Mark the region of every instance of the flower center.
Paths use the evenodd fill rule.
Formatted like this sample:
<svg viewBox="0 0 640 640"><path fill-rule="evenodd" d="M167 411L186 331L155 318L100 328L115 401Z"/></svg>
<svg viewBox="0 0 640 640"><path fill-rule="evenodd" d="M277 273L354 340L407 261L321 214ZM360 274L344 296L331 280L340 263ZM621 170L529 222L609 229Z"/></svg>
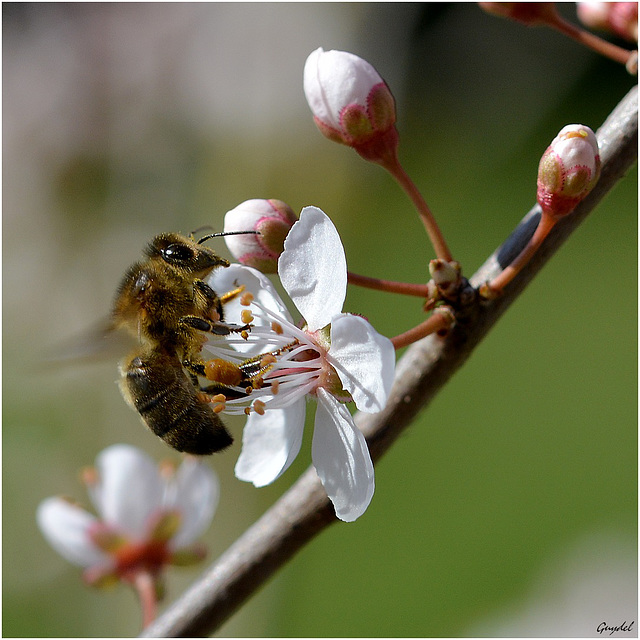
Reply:
<svg viewBox="0 0 640 640"><path fill-rule="evenodd" d="M350 400L350 396L344 389L341 381L335 369L330 362L328 356L331 344L331 340L330 335L331 325L327 325L321 329L314 332L307 332L307 335L318 345L317 356L320 360L321 364L321 368L316 386L312 392L315 396L318 388L324 388L330 393L338 398L346 401Z"/></svg>
<svg viewBox="0 0 640 640"><path fill-rule="evenodd" d="M230 349L223 358L236 362L241 371L247 372L255 370L256 374L251 376L249 389L240 386L228 395L223 392L211 400L216 404L214 410L232 414L256 412L262 414L269 409L285 408L306 395L316 395L318 388L323 388L341 400L347 401L351 398L345 391L335 369L331 364L330 349L330 324L315 331L297 327L286 318L268 309L252 298L249 303L254 323L245 339L229 336L225 342L231 346L235 343L245 348L248 344L261 353L243 361L241 352L230 353ZM218 342L207 346L219 355ZM233 395L238 390L240 397Z"/></svg>
<svg viewBox="0 0 640 640"><path fill-rule="evenodd" d="M118 549L115 554L116 566L116 572L122 579L126 579L142 570L146 570L152 573L158 572L162 567L169 562L171 553L169 550L165 541L150 540L145 542L137 543L131 542Z"/></svg>

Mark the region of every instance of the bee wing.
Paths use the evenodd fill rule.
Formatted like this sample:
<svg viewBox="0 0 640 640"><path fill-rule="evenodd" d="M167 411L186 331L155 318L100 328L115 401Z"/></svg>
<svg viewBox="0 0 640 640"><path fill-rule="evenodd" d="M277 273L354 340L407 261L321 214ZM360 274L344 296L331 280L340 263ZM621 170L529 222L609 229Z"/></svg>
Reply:
<svg viewBox="0 0 640 640"><path fill-rule="evenodd" d="M123 354L130 351L138 342L124 331L117 330L113 323L110 319L105 319L84 331L78 333L52 347L39 364L45 368L56 368L62 366L99 363L108 359L117 360L121 358Z"/></svg>

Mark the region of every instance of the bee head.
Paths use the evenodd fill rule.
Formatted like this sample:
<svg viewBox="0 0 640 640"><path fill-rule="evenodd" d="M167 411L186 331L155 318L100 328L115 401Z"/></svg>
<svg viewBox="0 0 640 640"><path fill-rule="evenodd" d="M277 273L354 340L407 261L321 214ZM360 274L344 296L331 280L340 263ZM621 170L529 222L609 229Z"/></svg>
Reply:
<svg viewBox="0 0 640 640"><path fill-rule="evenodd" d="M165 263L197 277L204 277L216 266L229 266L229 262L223 258L219 257L213 250L203 246L184 236L174 233L165 233L155 237L147 248L145 252L148 257L161 259Z"/></svg>

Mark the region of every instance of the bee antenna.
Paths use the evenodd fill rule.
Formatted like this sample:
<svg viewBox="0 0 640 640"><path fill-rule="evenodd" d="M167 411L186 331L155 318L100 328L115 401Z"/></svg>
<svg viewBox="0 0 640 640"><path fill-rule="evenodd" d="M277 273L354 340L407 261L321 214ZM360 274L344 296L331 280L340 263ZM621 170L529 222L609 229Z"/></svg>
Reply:
<svg viewBox="0 0 640 640"><path fill-rule="evenodd" d="M190 237L193 239L196 235L197 234L205 230L211 230L214 228L210 225L202 225L196 229L192 231L191 230Z"/></svg>
<svg viewBox="0 0 640 640"><path fill-rule="evenodd" d="M204 236L197 241L197 244L201 244L210 239L216 237L221 237L231 235L240 235L247 234L260 235L260 232L252 230L246 230L244 231L236 231L220 232L208 234Z"/></svg>

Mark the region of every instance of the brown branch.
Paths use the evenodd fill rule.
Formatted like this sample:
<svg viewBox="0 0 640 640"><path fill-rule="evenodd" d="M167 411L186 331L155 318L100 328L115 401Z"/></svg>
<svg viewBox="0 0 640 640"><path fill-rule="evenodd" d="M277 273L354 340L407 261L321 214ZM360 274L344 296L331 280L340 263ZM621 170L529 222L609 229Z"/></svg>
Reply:
<svg viewBox="0 0 640 640"><path fill-rule="evenodd" d="M601 152L602 172L599 183L573 214L557 224L535 256L506 288L503 296L480 306L478 299L467 320L458 323L444 340L432 334L411 346L398 363L395 383L387 407L379 414L358 414L355 419L368 440L373 461L377 460L466 360L496 321L570 234L624 175L637 159L637 88L633 88L597 132ZM309 468L289 490L251 527L154 623L142 635L152 637L178 637L207 635L219 628L269 577L320 531L337 519L313 468ZM540 213L536 205L525 217L508 239L485 263L470 280L476 287L497 275L525 246L535 229Z"/></svg>

